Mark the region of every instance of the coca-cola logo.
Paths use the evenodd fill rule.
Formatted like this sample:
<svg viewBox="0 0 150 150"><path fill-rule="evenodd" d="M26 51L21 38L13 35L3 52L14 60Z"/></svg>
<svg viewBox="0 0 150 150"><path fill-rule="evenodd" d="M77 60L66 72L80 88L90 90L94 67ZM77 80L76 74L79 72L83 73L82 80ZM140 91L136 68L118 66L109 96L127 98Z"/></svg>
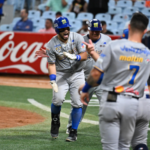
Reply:
<svg viewBox="0 0 150 150"><path fill-rule="evenodd" d="M35 52L38 50L40 50L40 48L45 47L47 41L44 42L46 43L40 42L36 42L36 40L30 41L33 39L27 39L19 41L16 45L16 41L14 40L15 36L16 36L14 32L4 32L0 34L0 41L3 41L1 42L0 51L0 63L1 61L0 70L13 69L19 69L22 73L26 71L30 71L34 73L38 73L38 71L34 68L37 68L37 65L39 66L41 72L45 74L49 73L48 72L47 67L47 58L37 58L39 57L35 56ZM6 65L6 63L8 59L12 62L8 65ZM21 35L24 36L25 33ZM39 36L41 35L36 35ZM35 65L36 67L34 67ZM36 63L37 61L37 64Z"/></svg>

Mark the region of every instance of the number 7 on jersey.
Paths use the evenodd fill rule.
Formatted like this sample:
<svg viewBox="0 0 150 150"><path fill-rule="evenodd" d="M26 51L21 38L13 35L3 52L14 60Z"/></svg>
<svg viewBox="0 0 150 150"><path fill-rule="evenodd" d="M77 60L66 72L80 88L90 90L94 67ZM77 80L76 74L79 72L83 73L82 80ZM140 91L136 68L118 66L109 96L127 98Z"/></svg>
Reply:
<svg viewBox="0 0 150 150"><path fill-rule="evenodd" d="M139 70L140 67L136 65L129 65L129 69L132 70L134 70L134 72L130 80L129 79L129 84L133 85L137 74Z"/></svg>

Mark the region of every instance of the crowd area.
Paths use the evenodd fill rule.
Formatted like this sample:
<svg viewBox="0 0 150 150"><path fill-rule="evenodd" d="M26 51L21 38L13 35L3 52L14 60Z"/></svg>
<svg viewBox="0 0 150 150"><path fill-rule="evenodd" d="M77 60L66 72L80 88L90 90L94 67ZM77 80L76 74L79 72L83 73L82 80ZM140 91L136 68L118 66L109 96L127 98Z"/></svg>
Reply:
<svg viewBox="0 0 150 150"><path fill-rule="evenodd" d="M55 33L53 26L53 21L60 16L64 16L68 18L70 22L71 26L71 31L81 33L79 34L84 34L88 33L88 27L89 21L95 18L100 20L102 24L103 29L102 33L107 34L122 35L124 29L126 29L134 12L140 11L150 18L150 1L146 0L0 0L0 15L1 21L5 16L5 11L3 10L3 6L8 5L12 5L14 10L14 17L12 23L8 24L2 24L0 27L0 31L21 31L36 32ZM20 15L16 17L16 12L20 13ZM150 27L148 24L148 31Z"/></svg>

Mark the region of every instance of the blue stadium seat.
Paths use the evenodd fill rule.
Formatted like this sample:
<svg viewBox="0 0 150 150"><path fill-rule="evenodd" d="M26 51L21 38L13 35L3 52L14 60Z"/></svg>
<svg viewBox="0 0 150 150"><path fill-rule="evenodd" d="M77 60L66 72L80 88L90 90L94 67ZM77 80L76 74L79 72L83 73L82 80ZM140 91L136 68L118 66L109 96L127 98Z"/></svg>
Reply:
<svg viewBox="0 0 150 150"><path fill-rule="evenodd" d="M42 11L43 13L45 11L46 3L38 5L38 9Z"/></svg>
<svg viewBox="0 0 150 150"><path fill-rule="evenodd" d="M36 26L38 27L33 28L33 32L38 32L39 30L45 28L41 26Z"/></svg>
<svg viewBox="0 0 150 150"><path fill-rule="evenodd" d="M133 14L134 13L137 11L139 11L139 8L133 7L128 7L123 10L123 14L125 14L129 16L131 19L131 17Z"/></svg>
<svg viewBox="0 0 150 150"><path fill-rule="evenodd" d="M118 24L115 22L110 21L106 21L107 25L107 29L110 30L114 29L118 29Z"/></svg>
<svg viewBox="0 0 150 150"><path fill-rule="evenodd" d="M148 17L150 17L150 8L144 8L141 12L147 16Z"/></svg>
<svg viewBox="0 0 150 150"><path fill-rule="evenodd" d="M122 8L118 7L110 7L109 6L108 13L112 15L117 14L123 13L122 12Z"/></svg>
<svg viewBox="0 0 150 150"><path fill-rule="evenodd" d="M46 11L42 13L44 14L40 17L44 19L50 18L53 18L54 20L56 12L52 11Z"/></svg>
<svg viewBox="0 0 150 150"><path fill-rule="evenodd" d="M123 8L128 7L132 7L132 1L126 0L122 0L117 2L117 7L122 7Z"/></svg>
<svg viewBox="0 0 150 150"><path fill-rule="evenodd" d="M119 26L119 30L124 30L126 27L126 22L122 22Z"/></svg>
<svg viewBox="0 0 150 150"><path fill-rule="evenodd" d="M69 19L75 19L75 15L76 16L74 12L63 12L62 15L63 17L67 17Z"/></svg>
<svg viewBox="0 0 150 150"><path fill-rule="evenodd" d="M40 11L33 10L29 10L29 13L28 18L31 18L29 19L34 18L36 17L36 18L39 17L40 17Z"/></svg>
<svg viewBox="0 0 150 150"><path fill-rule="evenodd" d="M124 30L110 30L112 31L114 35L122 35L123 31Z"/></svg>
<svg viewBox="0 0 150 150"><path fill-rule="evenodd" d="M13 27L15 26L17 22L21 19L21 17L17 17L13 19L12 23L11 23Z"/></svg>
<svg viewBox="0 0 150 150"><path fill-rule="evenodd" d="M68 5L71 5L73 1L74 0L68 0Z"/></svg>
<svg viewBox="0 0 150 150"><path fill-rule="evenodd" d="M71 24L70 30L74 32L77 32L82 26L82 22L79 20L73 19L75 20L69 20L70 26Z"/></svg>
<svg viewBox="0 0 150 150"><path fill-rule="evenodd" d="M113 17L113 21L117 22L118 23L124 22L129 20L129 16L124 14L117 14Z"/></svg>
<svg viewBox="0 0 150 150"><path fill-rule="evenodd" d="M0 26L0 31L12 31L13 29L13 28L12 24L4 24Z"/></svg>
<svg viewBox="0 0 150 150"><path fill-rule="evenodd" d="M115 0L109 0L108 6L111 7L115 7Z"/></svg>
<svg viewBox="0 0 150 150"><path fill-rule="evenodd" d="M103 21L107 20L107 21L111 20L111 15L110 14L100 13L96 15L95 18L96 19L101 20L99 21L105 20Z"/></svg>
<svg viewBox="0 0 150 150"><path fill-rule="evenodd" d="M82 13L79 13L76 19L79 20L89 20L89 21L93 19L93 14L92 13L88 13L84 12L86 13L80 12Z"/></svg>
<svg viewBox="0 0 150 150"><path fill-rule="evenodd" d="M134 7L136 7L140 9L146 8L145 7L145 1L137 1L134 3Z"/></svg>
<svg viewBox="0 0 150 150"><path fill-rule="evenodd" d="M39 18L34 18L32 19L33 25L33 27L41 26L44 27L45 25L45 19Z"/></svg>

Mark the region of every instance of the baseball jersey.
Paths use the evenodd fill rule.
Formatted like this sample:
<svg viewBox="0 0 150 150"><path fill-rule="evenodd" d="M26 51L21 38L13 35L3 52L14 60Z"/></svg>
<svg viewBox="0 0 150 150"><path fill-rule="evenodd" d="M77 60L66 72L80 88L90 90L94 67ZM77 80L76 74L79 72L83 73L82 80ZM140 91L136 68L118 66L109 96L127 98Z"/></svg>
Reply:
<svg viewBox="0 0 150 150"><path fill-rule="evenodd" d="M69 38L67 43L64 43L59 40L57 35L55 36L48 42L46 47L47 49L46 54L47 52L48 58L48 63L55 63L56 67L56 71L61 72L65 72L67 73L80 71L84 68L85 64L85 61L82 61L72 60L63 55L63 52L68 52L68 53L77 55L81 53L86 51L86 47L85 46L82 42L84 41L83 37L79 34L74 32L70 32Z"/></svg>
<svg viewBox="0 0 150 150"><path fill-rule="evenodd" d="M99 55L103 52L102 51L105 47L111 40L112 39L108 36L103 34L100 34L100 39L98 41L94 42L93 42L95 49L95 50ZM89 75L91 70L92 70L93 66L95 63L95 62L92 57L88 54L88 59L86 60L86 64L84 70L86 80L87 79ZM88 34L83 37L85 42L89 43L89 34Z"/></svg>
<svg viewBox="0 0 150 150"><path fill-rule="evenodd" d="M138 97L142 97L145 85L150 74L150 52L148 48L141 43L137 43L130 41L126 39L121 39L123 40L118 40L112 41L108 44L106 48L101 55L94 66L97 69L105 74L103 80L101 84L101 89L108 91L114 91L117 93L125 93L128 95L136 96Z"/></svg>

